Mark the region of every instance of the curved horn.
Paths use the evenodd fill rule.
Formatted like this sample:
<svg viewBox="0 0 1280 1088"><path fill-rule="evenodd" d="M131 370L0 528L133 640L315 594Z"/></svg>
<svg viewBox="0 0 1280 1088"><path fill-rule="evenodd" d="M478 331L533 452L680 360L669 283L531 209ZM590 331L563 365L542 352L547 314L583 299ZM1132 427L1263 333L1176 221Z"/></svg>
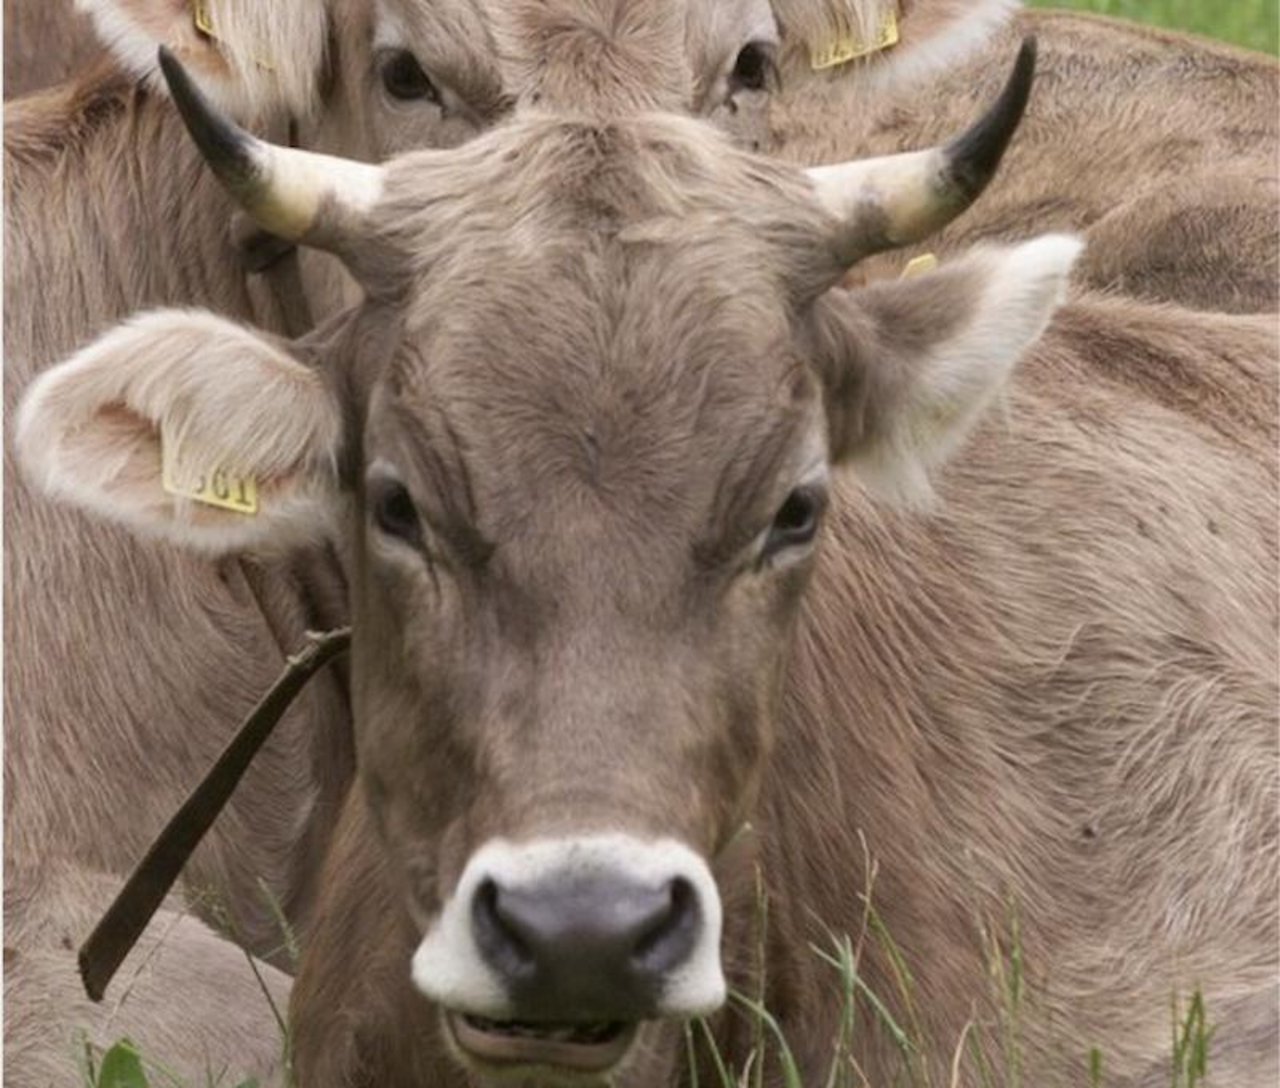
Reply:
<svg viewBox="0 0 1280 1088"><path fill-rule="evenodd" d="M838 245L839 256L849 265L874 253L917 242L943 227L972 204L992 178L1022 118L1033 82L1036 54L1035 38L1024 38L1011 75L995 103L971 128L942 147L808 169L807 173L815 187L819 200L843 221L845 234Z"/></svg>
<svg viewBox="0 0 1280 1088"><path fill-rule="evenodd" d="M161 46L158 60L174 101L200 153L233 198L264 229L287 240L330 249L340 248L341 240L358 228L366 213L382 195L384 168L347 159L276 146L249 134L216 109L169 50Z"/></svg>

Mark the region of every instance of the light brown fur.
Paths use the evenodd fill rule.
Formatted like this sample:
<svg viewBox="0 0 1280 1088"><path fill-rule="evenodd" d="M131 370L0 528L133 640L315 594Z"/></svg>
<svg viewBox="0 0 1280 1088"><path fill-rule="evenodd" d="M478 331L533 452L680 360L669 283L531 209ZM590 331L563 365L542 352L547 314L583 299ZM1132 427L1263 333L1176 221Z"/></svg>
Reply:
<svg viewBox="0 0 1280 1088"><path fill-rule="evenodd" d="M473 849L488 839L619 828L678 837L715 861L729 914L724 954L735 985L752 988L753 867L729 849L746 817L770 902L765 1000L789 1036L806 1084L823 1082L837 1025L838 980L808 947L861 925L870 856L878 911L913 973L916 1017L931 1077L945 1079L964 1024L998 1017L981 929L1008 946L1014 908L1028 987L1020 1033L1025 1079L1050 1088L1080 1084L1096 1045L1115 1084L1145 1088L1168 1082L1169 994L1200 986L1218 1022L1211 1075L1227 1086L1270 1075L1275 1054L1276 371L1270 322L1088 297L1065 309L940 481L936 508L896 513L871 500L855 468L929 375L947 379L1001 257L980 255L924 279L814 297L840 273L825 239L833 227L794 174L736 153L687 122L650 118L613 122L541 118L510 126L452 154L402 158L354 251L373 296L322 342L297 348L329 372L353 448L334 487L356 490L349 531L355 622L353 681L360 780L346 802L292 1003L299 1074L308 1086L469 1084L437 1038L437 1013L408 987L412 947ZM770 572L738 561L803 467L808 440L826 430L838 470L824 542L815 558ZM389 463L410 488L423 528L421 548L382 534L369 519L366 469ZM676 1084L682 1041L670 1026L651 1026L619 1085ZM885 1032L863 1023L856 1056L873 1083L891 1082L901 1056ZM904 1019L883 947L864 947L861 976ZM713 1025L731 1059L752 1045L739 1019L725 1013Z"/></svg>
<svg viewBox="0 0 1280 1088"><path fill-rule="evenodd" d="M1275 152L1280 138L1280 67L1273 58L1185 35L1091 16L1045 11L1022 11L955 56L945 46L961 18L979 5L926 2L909 5L901 20L902 45L826 72L811 72L806 50L791 49L784 64L782 93L775 103L773 152L800 164L813 164L928 145L957 130L994 91L1021 35L1034 34L1040 44L1038 75L1027 116L1000 175L977 207L928 244L866 267L867 278L896 274L914 252L962 250L978 239L1023 237L1043 229L1081 229L1090 243L1076 276L1080 285L1137 298L1232 312L1275 312L1280 303L1280 183ZM821 19L808 33L821 43L830 32Z"/></svg>
<svg viewBox="0 0 1280 1088"><path fill-rule="evenodd" d="M89 19L74 10L73 0L47 0L33 3L29 0L5 0L3 7L4 42L3 69L4 97L9 100L75 77L102 54L102 45L95 36Z"/></svg>
<svg viewBox="0 0 1280 1088"><path fill-rule="evenodd" d="M14 1085L33 1084L51 1066L74 1070L73 1029L105 1029L105 1011L69 1000L59 1020L28 1017L51 987L68 996L75 988L74 950L90 911L69 889L93 885L99 910L104 888L128 871L310 628L334 626L346 615L337 559L323 551L287 561L201 560L157 544L140 545L116 529L35 500L5 445L6 700L6 866L17 883L6 927L13 958L6 976L8 1043L25 1061L12 1067ZM278 330L289 326L274 291L244 269L231 235L232 208L191 149L168 100L107 63L81 80L12 105L5 116L6 415L37 375L104 327L141 307L198 304ZM190 869L187 889L215 889L218 911L202 900L201 915L284 967L274 896L295 925L306 920L319 858L352 762L341 671L317 679L290 715ZM332 89L321 112L301 126L304 144L374 158L405 147L463 142L509 108L478 13L470 5L411 10L410 38L447 96L446 105L388 103L371 79L373 25L367 5L342 5L334 15L342 46L329 56ZM145 1047L156 1040L170 1065L199 1080L206 1056L203 1039L173 1050L192 1003L165 1003L161 987L155 1000L136 1000L109 1023ZM279 41L253 34L235 40L236 27L256 27L253 9L214 4L215 25L235 47L230 67L219 52L194 57L225 101L246 105L233 77ZM250 1004L257 988L238 949L226 943L204 994L212 1017L232 976L241 980L230 1007ZM317 85L326 71L300 35L280 92L286 104ZM263 1017L253 1046L233 1017L220 1024L232 1053L273 1054L277 1029ZM306 262L306 289L317 314L337 304L332 263ZM183 20L175 32L189 62L200 43ZM35 889L25 886L45 866L68 875ZM280 100L255 108L279 133ZM152 9L130 2L129 13L145 21Z"/></svg>
<svg viewBox="0 0 1280 1088"><path fill-rule="evenodd" d="M67 632L55 624L56 611L46 609L43 614L50 623L47 636L41 634L40 610L14 611L14 601L31 600L34 592L56 594L59 599L91 600L109 583L124 588L129 608L116 610L114 622L141 623L139 603L153 600L151 585L172 586L173 598L155 602L154 627L168 631L175 615L214 616L214 627L237 631L226 665L209 662L210 671L203 699L228 726L234 719L234 708L228 704L219 677L228 673L244 676L244 661L252 661L261 676L245 678L244 696L258 690L275 671L281 651L287 651L303 627L316 621L315 602L327 599L306 576L289 573L290 589L281 593L274 573L260 580L253 564L221 564L219 576L243 587L244 599L255 591L272 604L253 603L235 619L228 619L240 606L225 611L226 584L213 582L214 569L164 552L141 551L110 531L93 530L93 539L103 542L91 549L94 560L88 564L78 552L67 556L65 546L72 540L83 541L90 538L78 528L68 531L69 515L44 512L16 529L17 521L9 526L11 540L64 541L62 548L32 549L11 558L12 570L24 568L29 574L13 574L9 581L11 610L9 644L30 647L32 664L11 664L9 688L14 692L43 692L42 699L60 697L70 700L51 709L51 720L89 721L101 705L103 689L120 694L125 720L154 723L160 740L173 735L164 728L165 721L182 720L191 689L191 676L173 677L173 689L167 693L156 692L149 681L145 686L142 704L120 689L121 677L138 684L144 679L137 659L138 653L121 630L106 622L100 632L101 644L120 652L120 663L103 667L102 675L84 676L82 684L64 684L65 668L58 670L56 683L51 669L67 660ZM192 161L184 168L175 169L168 181L158 180L134 195L133 216L115 221L119 234L88 251L112 271L102 281L83 276L68 247L60 252L56 246L45 252L43 239L30 250L40 257L16 257L12 242L8 261L30 261L29 269L42 268L41 274L32 274L22 296L30 298L41 297L41 284L77 282L84 293L63 311L8 307L16 331L9 342L28 340L39 347L29 357L35 366L73 348L87 332L137 305L190 301L193 293L203 301L227 299L227 311L246 313L248 293L243 278L230 262L217 261L184 271L185 280L165 283L172 251L193 252L188 246L173 247L163 230L173 224L172 208L180 205L183 211L179 233L203 239L193 250L202 254L218 250L224 205L214 197L208 204L192 195L202 191ZM69 175L86 168L66 149L52 153L39 141L27 141L28 163L11 184L28 187L27 193L39 193L49 212L35 206L31 196L22 198L29 224L93 222L130 191L132 165L126 156L118 158L107 175L110 181L83 203L60 204L67 194L48 185L47 178ZM66 807L53 803L40 821L65 811L73 814L79 831L69 831L67 841L75 851L87 844L94 857L93 865L116 871L136 854L137 845L146 835L146 820L138 819L131 832L133 847L125 835L117 839L107 860L101 860L101 827L107 824L110 795L104 790L100 797L88 796L99 808L78 808L84 799L69 792L64 793ZM271 870L282 852L301 851L285 868L296 865L304 889L315 865L309 845L300 845L293 837L296 827L284 835L278 850L267 848L277 855L266 862L234 856L236 848L229 847L227 857L218 857L211 870L218 882L240 883L242 894L236 893L249 925L268 925L269 919L246 882L249 876ZM129 126L168 148L179 144L161 106L147 105L145 95L130 99L136 92L110 90L106 95L83 99L87 109L72 114L88 129L96 129L100 116L126 119ZM133 751L118 752L120 766L108 772L103 781L129 781L156 774L154 750L146 752L148 763ZM10 712L11 761L23 759L22 752L35 753L37 741L15 744L14 722L39 720L30 708L39 704L22 697L22 712ZM150 823L155 827L170 809L182 786L176 777L166 777L155 798ZM24 789L21 783L43 781L43 773L16 762L8 797L13 811L20 810ZM20 833L15 839L12 829L22 827L22 818L10 817L13 850L29 849L35 857L48 847L43 831L26 840ZM18 1003L44 983L19 971L8 974ZM152 646L157 655L155 670L163 674L172 667L173 641L167 637L165 643ZM158 250L155 256L119 264L119 254L134 252L140 241ZM287 779L308 762L308 757L295 751L285 761ZM21 485L10 483L6 502L15 504L15 509L28 501L22 496ZM272 770L261 771L271 797L281 797L278 780L272 781ZM182 754L177 770L199 766L188 748ZM319 766L332 769L344 766L340 753L336 763L321 752ZM33 726L29 736L46 740L51 734L48 725ZM109 553L120 557L113 566L100 568L96 564ZM78 774L74 783L64 782L65 790L83 789L83 777ZM288 617L279 621L268 620L264 632L262 612ZM236 829L230 826L227 841L244 844L250 837L233 838ZM340 606L325 606L318 611L330 616L341 612ZM122 287L115 279L120 266L129 270ZM250 789L246 809L265 791ZM339 786L342 775L339 770L325 788ZM11 396L21 390L21 383L10 379ZM326 566L325 582L332 582L332 564ZM68 575L77 582L70 588L61 580ZM63 948L61 961L69 966L69 958ZM264 313L260 320L270 321L270 307ZM300 577L306 584L302 590L295 588ZM15 232L17 219L11 219L9 230ZM215 738L209 737L210 752L216 747ZM52 128L47 115L43 123L47 131ZM306 894L294 888L301 903ZM28 932L36 932L37 924L32 921ZM246 612L250 616L245 627L241 622ZM23 933L20 921L13 932ZM191 586L210 588L209 594ZM121 570L131 573L121 581ZM192 579L192 570L204 572ZM70 756L68 765L79 766ZM51 746L46 753L62 750ZM289 795L297 803L301 795ZM329 817L325 813L319 826ZM207 644L201 641L202 654Z"/></svg>
<svg viewBox="0 0 1280 1088"><path fill-rule="evenodd" d="M299 1068L312 1085L462 1085L403 969L418 935L394 905L398 891L427 913L484 837L617 825L686 836L713 857L764 773L749 818L770 904L766 1001L788 1035L806 1083L822 1083L838 1026L838 981L809 947L860 927L873 858L875 905L914 976L913 999L930 1076L943 1079L968 1021L990 1028L1002 1006L987 986L989 933L1008 956L1014 910L1028 988L1019 1035L1025 1077L1044 1087L1081 1084L1096 1045L1114 1084L1147 1088L1168 1083L1170 996L1200 987L1214 1015L1213 1084L1251 1083L1275 1074L1276 779L1276 368L1271 322L1086 297L1066 310L1020 370L1005 400L943 476L936 510L897 514L871 502L851 474L839 478L825 545L804 600L776 723L753 732L754 707L774 705L750 636L727 658L714 625L689 638L698 593L666 580L707 499L702 493L728 456L745 465L770 426L757 398L785 375L785 348L767 364L754 352L776 336L757 270L786 267L787 241L763 208L721 211L747 194L672 138L632 158L624 129L598 134L599 171L573 170L584 145L532 140L519 157L530 177L476 179L481 152L446 173L405 169L434 199L419 216L406 188L390 235L420 270L404 326L416 344L382 379L406 405L399 418L361 394L365 455L415 467L415 492L433 526L461 524L489 542L481 552L433 544L442 571L428 582L358 529L356 690L362 783L348 801L293 1005ZM706 745L723 744L726 720L745 725L709 780L679 707L704 698L708 677L753 678L700 720ZM750 873L738 870L725 956L748 991L754 937ZM683 205L678 233L644 227L680 272L669 283L625 248L628 227ZM674 1084L679 1039L656 1028L620 1085ZM831 299L826 328L808 349L823 358L858 329L875 293ZM867 1017L855 1053L871 1083L890 1083L902 1059L887 1033ZM871 940L860 963L863 980L905 1021L887 951ZM712 356L718 368L702 431L685 430L692 385ZM925 338L957 297L942 292L918 313L898 335ZM542 243L517 260L502 222L509 215L542 231ZM732 1014L716 1020L725 1051L741 1062L752 1041ZM728 267L755 316L729 317L720 278ZM614 275L631 288L595 316L575 300L608 298ZM343 358L363 389L380 371L359 355ZM730 225L750 221L766 258ZM563 177L582 177L583 216ZM832 403L833 448L846 423ZM492 550L494 567L459 562ZM598 455L572 438L595 434ZM725 612L755 607L730 595Z"/></svg>
<svg viewBox="0 0 1280 1088"><path fill-rule="evenodd" d="M1033 32L1042 44L1042 75L1015 163L982 208L936 242L938 249L962 248L975 238L1025 236L1029 226L1090 230L1090 256L1077 272L1083 287L1231 312L1270 312L1280 300L1280 187L1275 164L1280 87L1275 60L1191 37L1088 16L1026 11L1007 19L1016 4L997 1L926 0L903 5L887 0L775 0L773 6L786 39L783 92L775 115L773 149L795 163L813 164L914 147L955 131L989 90L1020 35ZM823 72L810 71L809 51L851 28L865 41L889 9L899 8L900 45ZM479 47L485 35L473 21L435 35L438 42L463 29ZM895 274L902 260L894 258L863 270L867 278ZM23 40L25 25L15 20L5 43ZM384 152L422 144L412 139L384 143ZM447 11L422 10L424 18L453 20ZM657 50L650 63L667 63L673 50ZM527 76L512 76L511 89L527 88ZM726 111L721 121L733 127L737 113ZM355 27L341 24L343 41ZM31 57L48 55L33 44Z"/></svg>

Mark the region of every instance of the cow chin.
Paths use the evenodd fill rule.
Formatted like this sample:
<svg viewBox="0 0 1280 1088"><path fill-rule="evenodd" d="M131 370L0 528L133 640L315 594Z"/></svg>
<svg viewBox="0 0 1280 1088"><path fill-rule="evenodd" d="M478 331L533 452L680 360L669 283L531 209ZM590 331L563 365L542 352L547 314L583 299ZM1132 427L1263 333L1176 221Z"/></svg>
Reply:
<svg viewBox="0 0 1280 1088"><path fill-rule="evenodd" d="M516 843L495 839L476 852L412 958L413 984L441 1008L449 1046L465 1065L483 1076L553 1076L557 1083L595 1083L621 1066L633 1049L643 1021L695 1016L716 1010L725 1000L726 988L719 957L721 908L717 887L704 860L674 839L645 842L621 833Z"/></svg>

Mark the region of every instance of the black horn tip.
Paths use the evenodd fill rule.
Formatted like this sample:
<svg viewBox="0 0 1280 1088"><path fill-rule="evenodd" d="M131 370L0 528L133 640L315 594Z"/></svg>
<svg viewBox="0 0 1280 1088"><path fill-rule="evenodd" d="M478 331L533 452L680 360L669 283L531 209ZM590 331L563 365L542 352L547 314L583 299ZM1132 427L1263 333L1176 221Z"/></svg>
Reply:
<svg viewBox="0 0 1280 1088"><path fill-rule="evenodd" d="M222 180L234 191L239 186L251 183L258 177L259 165L253 152L256 141L215 107L200 89L182 64L167 47L160 46L158 52L159 65L175 104L189 132L205 159Z"/></svg>
<svg viewBox="0 0 1280 1088"><path fill-rule="evenodd" d="M1034 79L1037 54L1037 42L1035 36L1026 36L1022 41L1012 72L998 98L984 116L967 131L949 144L945 149L948 177L965 203L977 197L993 177L1025 111Z"/></svg>

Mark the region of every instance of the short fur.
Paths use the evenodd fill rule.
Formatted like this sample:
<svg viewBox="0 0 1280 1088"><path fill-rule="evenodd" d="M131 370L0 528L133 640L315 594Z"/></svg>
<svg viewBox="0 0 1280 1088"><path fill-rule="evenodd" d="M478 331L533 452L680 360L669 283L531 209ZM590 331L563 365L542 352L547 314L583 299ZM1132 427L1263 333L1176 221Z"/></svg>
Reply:
<svg viewBox="0 0 1280 1088"><path fill-rule="evenodd" d="M1269 1077L1276 1070L1276 363L1270 322L1089 298L1065 309L939 482L940 503L928 513L884 509L857 480L859 450L921 390L964 389L949 365L1005 267L1004 310L984 320L996 331L1022 312L1049 313L1054 298L1017 299L1040 278L1025 250L981 255L916 281L814 295L839 275L827 239L834 226L786 170L739 156L687 122L546 120L511 125L455 154L400 159L362 239L361 269L379 269L370 299L319 352L350 421L351 470L329 484L357 492L349 529L355 624L353 681L361 778L345 804L292 1006L298 1074L310 1088L472 1084L438 1037L439 1014L410 988L406 965L425 925L478 845L495 837L612 831L682 840L714 862L726 905L726 957L734 984L751 992L756 947L752 863L738 855L744 823L769 903L764 998L790 1040L804 1083L823 1083L837 1031L838 979L810 948L863 925L866 889L913 975L914 1023L930 1078L944 1082L967 1023L989 1028L1002 1006L986 986L991 956L1009 955L1013 910L1027 983L1019 1030L1025 1082L1056 1088L1082 1083L1095 1045L1114 1084L1144 1088L1168 1083L1170 994L1200 986L1218 1024L1210 1073L1223 1086ZM743 560L813 453L815 440L855 469L838 474L820 552L771 572ZM396 468L420 511L418 543L375 528L364 471ZM678 1085L684 1043L672 1025L651 1025L617 1085ZM869 1014L856 1033L857 1061L872 1083L892 1083L902 1055ZM902 1021L891 956L868 938L859 974ZM727 1012L712 1024L726 1055L740 1063L753 1043L744 1021ZM1004 379L993 356L983 385L958 400L981 404ZM920 427L949 418L928 402L905 416Z"/></svg>
<svg viewBox="0 0 1280 1088"><path fill-rule="evenodd" d="M962 250L978 239L1023 237L1043 229L1084 230L1089 249L1076 274L1080 285L1150 301L1172 301L1208 310L1275 313L1280 304L1280 171L1275 150L1280 139L1280 68L1275 59L1181 34L1085 15L1033 10L1014 13L1009 3L922 2L902 5L902 45L841 67L814 73L803 50L789 51L773 116L774 152L795 163L814 164L929 145L957 130L995 90L1021 36L1034 33L1039 43L1038 77L1025 121L999 178L973 211L926 245L866 266L866 278L896 274L915 252ZM779 7L784 32L790 17Z"/></svg>
<svg viewBox="0 0 1280 1088"><path fill-rule="evenodd" d="M53 969L71 979L87 906L69 888L105 887L128 871L308 630L344 621L343 577L337 559L325 549L287 560L198 559L35 500L6 443L5 456L6 868L12 874L64 871L67 877L17 889L5 921L12 962L6 973L6 1044L28 1059L9 1071L15 1088L43 1084L42 1071L61 1066L74 1077L74 1029L126 1033L146 1049L154 1039L172 1068L198 1082L210 1055L183 1019L201 999L126 1002L119 1014L72 1002L52 1021L24 1013L41 1006ZM169 102L150 85L108 63L70 84L11 105L5 116L6 418L34 378L107 326L140 308L195 305L279 331L290 324L276 292L246 270L232 237L233 208L194 153ZM93 7L118 32L125 63L151 65L158 41L175 43L212 92L244 119L275 118L269 129L284 138L281 112L313 113L298 129L302 144L373 159L403 147L462 143L510 108L479 7L401 5L399 26L440 89L442 104L393 102L380 90L372 48L376 29L369 4L211 4L217 42L193 34L189 5L102 0ZM295 926L305 923L321 854L352 764L344 680L339 670L314 680L192 865L187 884L202 917L284 966L273 896ZM257 988L238 948L226 943L204 994L211 1017L237 974L236 1008L251 1005ZM216 1061L274 1054L276 1028L265 1016L252 1040L229 1018ZM332 261L307 258L303 270L306 297L321 316L342 298ZM332 17L333 47L315 37L318 15ZM293 29L263 17L282 11L302 19ZM216 889L217 910L195 892ZM271 1064L238 1071L269 1075ZM190 1048L171 1047L187 1033Z"/></svg>
<svg viewBox="0 0 1280 1088"><path fill-rule="evenodd" d="M1093 17L1036 11L1016 13L1012 0L776 0L772 4L786 41L783 87L770 143L755 135L763 103L744 98L716 116L730 130L751 118L742 137L802 164L817 164L921 145L955 131L996 79L1020 34L1035 33L1041 41L1041 78L1017 164L981 210L935 244L962 248L977 237L1024 237L1032 221L1040 228L1089 230L1090 257L1078 270L1081 285L1136 297L1231 312L1273 312L1280 301L1280 186L1273 150L1279 137L1280 72L1274 60L1198 39ZM895 47L819 73L810 70L810 51L851 30L866 42L889 10L897 13L901 42ZM289 62L303 67L289 85L302 90L321 59L298 47L292 28L283 28ZM696 32L688 41L700 78L717 84L732 56L701 56ZM246 58L273 49L272 42L238 47L233 37L237 69L259 81L263 73ZM894 258L863 270L868 278L895 274L902 262ZM5 51L27 31L25 22L9 16ZM20 52L34 59L57 54L34 44ZM670 62L669 47L650 56L655 69ZM344 41L351 19L339 12L336 33ZM527 90L526 74L513 76L510 91ZM521 5L495 7L499 22ZM35 85L20 69L12 70L15 83ZM720 17L707 12L691 19L692 26ZM713 112L700 97L694 101L703 113Z"/></svg>
<svg viewBox="0 0 1280 1088"><path fill-rule="evenodd" d="M78 76L102 53L102 45L96 37L89 17L75 11L72 0L50 0L34 4L26 0L4 0L3 11L4 42L3 57L3 84L5 99L16 98Z"/></svg>
<svg viewBox="0 0 1280 1088"><path fill-rule="evenodd" d="M333 560L265 568L251 561L198 564L167 549L140 549L114 531L96 528L65 512L37 510L6 462L6 498L9 677L7 865L49 857L53 841L88 872L121 872L225 735L204 723L229 729L248 698L265 685L304 628L333 622L342 615ZM56 305L6 307L10 398L17 396L32 373L75 348L92 332L138 306L212 301L219 309L274 324L277 312L242 274L225 239L226 206L188 155L170 159L182 142L164 103L122 81L106 80L10 113L6 123L7 273L16 298L48 300L55 285L72 286ZM341 730L321 724L342 699L316 692L242 801L245 819L231 819L196 869L196 879L231 889L232 911L251 943L265 949L274 942L276 927L255 886L261 875L303 916L318 850L344 777ZM385 147L431 139L455 143L503 112L503 88L483 50L419 30L414 48L443 50L455 59L445 66L469 92L465 106L426 124L378 121L360 127L359 140ZM9 918L16 966L5 975L11 1010L32 1007L48 979L32 966L46 954L69 971L68 930L76 925L53 896L21 902ZM100 749L102 790L85 790L78 725L102 720L129 723L113 735L131 742ZM172 1029L173 1007L162 999L119 1023L137 1037ZM113 826L120 782L156 781L154 797L132 806L126 826ZM358 138L329 115L314 135L328 146ZM369 18L357 12L337 40L368 42ZM172 672L177 630L186 631L198 650L183 655L182 673ZM238 829L263 826L254 806L271 805L267 841ZM339 72L360 74L358 50L340 53ZM165 632L165 639L137 646L134 625ZM84 630L93 630L97 671L86 668ZM193 718L201 726L178 738L165 723ZM334 108L343 123L365 115L342 99ZM238 676L242 685L235 699L226 696L224 676ZM308 779L318 765L320 803L312 802ZM72 615L64 611L67 599L95 605ZM30 1039L18 1035L9 1042L31 1053ZM65 233L46 231L49 222L66 224ZM32 1022L13 1015L12 1032ZM68 1023L87 1010L68 1010ZM313 752L306 738L323 737ZM207 746L193 752L192 736Z"/></svg>

